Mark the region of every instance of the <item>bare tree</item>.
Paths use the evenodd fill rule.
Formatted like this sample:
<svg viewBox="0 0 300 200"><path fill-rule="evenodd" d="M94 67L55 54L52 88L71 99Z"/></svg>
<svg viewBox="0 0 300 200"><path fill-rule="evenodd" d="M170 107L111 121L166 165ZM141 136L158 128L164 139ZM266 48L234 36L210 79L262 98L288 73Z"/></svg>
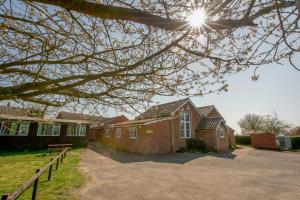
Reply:
<svg viewBox="0 0 300 200"><path fill-rule="evenodd" d="M256 132L262 130L263 130L264 122L264 117L260 115L252 114L246 114L238 123L242 131L252 131Z"/></svg>
<svg viewBox="0 0 300 200"><path fill-rule="evenodd" d="M284 121L279 119L276 113L273 114L275 115L269 115L265 116L264 121L264 123L263 130L268 133L272 133L276 135L283 134L288 134L291 127L291 124L288 123Z"/></svg>
<svg viewBox="0 0 300 200"><path fill-rule="evenodd" d="M295 69L299 70L292 60L299 52L299 1L259 0L201 0L192 2L184 0L133 1L113 0L94 1L90 0L27 0L0 0L0 100L12 100L58 107L73 104L90 106L99 105L108 105L123 109L139 110L139 106L150 101L154 95L202 95L214 92L227 91L226 76L254 66L253 80L257 79L256 69L263 64L278 63L288 60ZM186 19L197 8L203 9L207 16L203 25L195 30Z"/></svg>

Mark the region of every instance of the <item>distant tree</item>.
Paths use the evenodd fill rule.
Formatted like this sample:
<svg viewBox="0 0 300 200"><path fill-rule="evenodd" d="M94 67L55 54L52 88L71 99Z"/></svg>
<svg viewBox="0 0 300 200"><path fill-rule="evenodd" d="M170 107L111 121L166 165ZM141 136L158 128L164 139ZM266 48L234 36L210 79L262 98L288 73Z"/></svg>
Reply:
<svg viewBox="0 0 300 200"><path fill-rule="evenodd" d="M263 127L264 117L260 115L252 114L246 114L238 123L242 130L249 131L254 131L256 132L263 129Z"/></svg>
<svg viewBox="0 0 300 200"><path fill-rule="evenodd" d="M276 135L283 134L289 134L289 131L292 125L284 121L279 119L276 113L273 114L275 115L268 115L264 117L263 127L263 131L268 133L272 133Z"/></svg>

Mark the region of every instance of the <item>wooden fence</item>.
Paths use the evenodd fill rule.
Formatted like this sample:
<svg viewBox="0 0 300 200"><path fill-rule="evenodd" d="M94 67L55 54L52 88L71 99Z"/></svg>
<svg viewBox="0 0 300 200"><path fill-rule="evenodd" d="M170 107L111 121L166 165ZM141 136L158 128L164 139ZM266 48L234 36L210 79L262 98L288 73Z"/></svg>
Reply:
<svg viewBox="0 0 300 200"><path fill-rule="evenodd" d="M51 179L53 165L55 164L56 166L55 165L56 170L57 170L59 166L59 162L63 163L63 159L67 156L67 151L71 152L70 151L70 148L65 148L62 152L57 155L54 159L51 159L51 160L45 167L41 169L37 169L36 172L35 176L34 176L26 182L14 192L12 193L2 195L1 200L14 200L21 196L27 189L29 189L32 184L33 186L32 196L31 199L34 200L35 200L37 195L37 192L39 181L40 176L43 175L48 169L48 181L52 180Z"/></svg>

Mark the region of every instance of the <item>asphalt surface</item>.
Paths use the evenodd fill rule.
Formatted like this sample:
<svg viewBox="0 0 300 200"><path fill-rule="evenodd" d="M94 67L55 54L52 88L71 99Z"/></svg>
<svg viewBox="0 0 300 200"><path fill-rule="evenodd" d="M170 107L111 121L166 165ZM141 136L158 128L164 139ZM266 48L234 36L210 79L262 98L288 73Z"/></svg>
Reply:
<svg viewBox="0 0 300 200"><path fill-rule="evenodd" d="M80 164L80 168L86 177L86 184L81 190L77 191L80 199L96 199L103 200L124 199L129 200L176 199L180 200L201 199L220 199L224 200L247 199L253 199L257 200L262 199L289 199L293 200L300 199L300 152L282 152L262 150L257 150L247 147L228 153L214 153L202 154L182 153L166 155L146 156L142 156L121 152L96 144L92 144L82 155L82 160Z"/></svg>

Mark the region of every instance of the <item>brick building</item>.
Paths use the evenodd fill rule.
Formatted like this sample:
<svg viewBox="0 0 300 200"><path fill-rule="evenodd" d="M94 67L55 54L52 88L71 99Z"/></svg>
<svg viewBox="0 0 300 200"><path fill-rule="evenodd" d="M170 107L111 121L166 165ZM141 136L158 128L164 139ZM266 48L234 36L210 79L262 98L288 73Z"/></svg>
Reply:
<svg viewBox="0 0 300 200"><path fill-rule="evenodd" d="M104 126L106 126L112 124L128 121L128 118L123 115L112 117L106 117L94 115L83 114L79 113L75 113L62 111L57 115L57 119L74 120L82 120L86 121L90 123L90 126L89 131L87 135L89 141L101 140Z"/></svg>
<svg viewBox="0 0 300 200"><path fill-rule="evenodd" d="M121 150L143 154L148 154L169 153L174 152L186 146L186 139L189 138L198 136L203 138L207 144L210 150L225 151L229 150L230 146L235 144L234 135L234 130L229 127L222 116L214 106L196 107L190 99L183 99L181 100L159 105L153 106L134 120L125 121L120 123L115 123L104 126L104 132L100 140L105 144Z"/></svg>

